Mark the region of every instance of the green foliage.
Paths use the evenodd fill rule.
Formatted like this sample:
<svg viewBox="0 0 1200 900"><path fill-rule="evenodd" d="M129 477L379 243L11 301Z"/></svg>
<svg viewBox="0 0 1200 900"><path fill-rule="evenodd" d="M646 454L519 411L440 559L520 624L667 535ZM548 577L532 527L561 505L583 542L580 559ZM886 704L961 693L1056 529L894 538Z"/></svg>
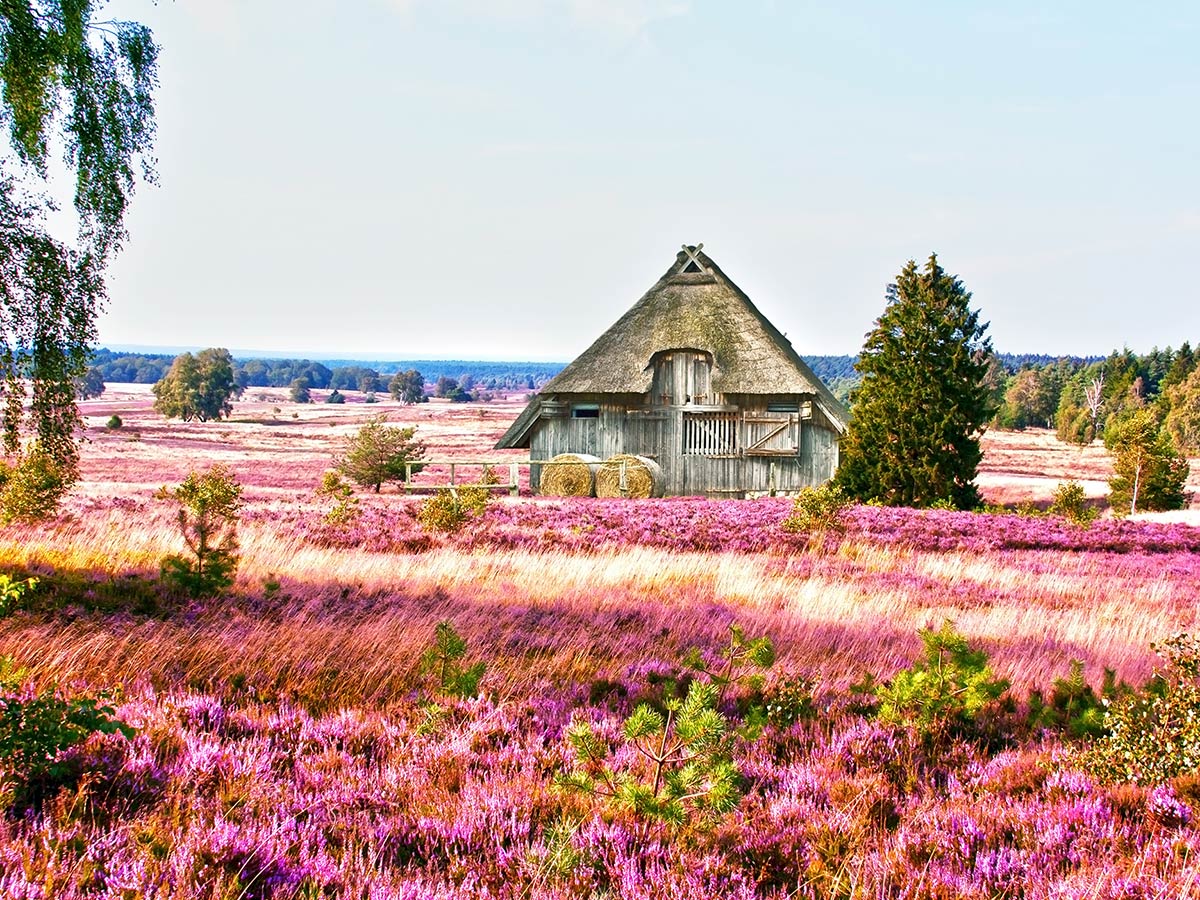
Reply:
<svg viewBox="0 0 1200 900"><path fill-rule="evenodd" d="M35 445L17 456L14 464L0 460L0 526L17 522L33 522L47 519L53 515L72 482L72 477L54 456Z"/></svg>
<svg viewBox="0 0 1200 900"><path fill-rule="evenodd" d="M321 483L316 490L317 496L334 501L333 505L324 515L324 522L333 525L346 525L356 520L360 513L358 502L350 485L345 482L335 470L324 472Z"/></svg>
<svg viewBox="0 0 1200 900"><path fill-rule="evenodd" d="M309 380L305 377L298 377L291 382L289 386L289 397L292 402L304 404L310 403L312 401Z"/></svg>
<svg viewBox="0 0 1200 900"><path fill-rule="evenodd" d="M768 722L777 728L786 729L797 722L812 719L816 713L814 698L815 682L811 679L799 676L789 676L781 679L769 687L764 694L763 711Z"/></svg>
<svg viewBox="0 0 1200 900"><path fill-rule="evenodd" d="M460 485L455 487L443 489L432 495L421 504L417 514L418 521L425 530L452 533L461 529L470 519L482 517L491 498L491 492L486 485Z"/></svg>
<svg viewBox="0 0 1200 900"><path fill-rule="evenodd" d="M421 666L423 671L436 675L438 689L443 694L461 697L475 696L479 689L479 683L486 671L486 662L480 661L464 668L462 662L467 652L467 644L449 621L442 621L436 625L434 644L422 655Z"/></svg>
<svg viewBox="0 0 1200 900"><path fill-rule="evenodd" d="M1132 782L1145 785L1160 784L1173 778L1200 773L1200 643L1187 634L1181 634L1153 647L1167 664L1154 677L1145 691L1129 693L1110 703L1104 717L1107 734L1081 754L1080 762L1103 782Z"/></svg>
<svg viewBox="0 0 1200 900"><path fill-rule="evenodd" d="M174 555L162 560L161 573L165 581L192 596L202 596L216 594L233 584L238 562L236 534L242 490L230 470L219 463L204 473L191 472L175 491L169 493L179 504L178 527L191 556Z"/></svg>
<svg viewBox="0 0 1200 900"><path fill-rule="evenodd" d="M16 609L27 594L36 588L39 582L37 578L31 577L17 581L11 575L0 574L0 617L7 616Z"/></svg>
<svg viewBox="0 0 1200 900"><path fill-rule="evenodd" d="M155 396L154 409L165 417L204 422L230 416L232 409L232 399L239 396L242 390L235 380L233 360L228 350L221 348L208 348L195 355L185 353L177 357L165 376L153 386Z"/></svg>
<svg viewBox="0 0 1200 900"><path fill-rule="evenodd" d="M427 402L427 398L424 392L424 378L420 372L414 369L401 372L397 372L389 382L388 389L393 398L399 402L409 404Z"/></svg>
<svg viewBox="0 0 1200 900"><path fill-rule="evenodd" d="M947 620L939 630L923 629L919 632L924 648L924 656L875 690L880 704L875 715L885 723L915 729L923 739L938 742L957 734L970 735L974 732L978 714L1003 695L1009 686L1006 680L994 678L984 651L972 649L965 638Z"/></svg>
<svg viewBox="0 0 1200 900"><path fill-rule="evenodd" d="M123 428L123 421L119 415L113 414L107 421L105 427L110 430L117 430Z"/></svg>
<svg viewBox="0 0 1200 900"><path fill-rule="evenodd" d="M1194 455L1200 455L1200 368L1196 368L1181 382L1168 388L1165 395L1169 408L1164 424L1176 447L1179 452Z"/></svg>
<svg viewBox="0 0 1200 900"><path fill-rule="evenodd" d="M1105 432L1105 443L1114 455L1114 476L1110 481L1110 503L1117 514L1142 510L1170 510L1184 508L1187 500L1184 489L1189 470L1188 461L1176 453L1169 436L1162 430L1155 409L1145 408L1134 412L1118 422L1110 423Z"/></svg>
<svg viewBox="0 0 1200 900"><path fill-rule="evenodd" d="M154 135L152 91L156 85L156 47L148 29L134 23L91 20L98 0L6 0L0 4L0 122L7 126L13 153L0 160L0 361L4 452L15 455L24 437L32 437L70 486L76 477L78 460L76 386L86 381L97 315L105 299L104 268L125 237L123 219L135 182L134 164L140 159L144 178L154 179L148 154ZM58 146L75 184L74 203L78 226L73 241L64 242L46 230L56 191L51 183L50 154Z"/></svg>
<svg viewBox="0 0 1200 900"><path fill-rule="evenodd" d="M818 487L805 487L796 496L791 514L782 521L781 528L787 532L808 535L808 550L813 551L825 550L829 535L840 537L845 531L844 515L850 504L850 500L840 485L832 481Z"/></svg>
<svg viewBox="0 0 1200 900"><path fill-rule="evenodd" d="M1085 528L1091 525L1098 515L1096 509L1088 504L1083 485L1075 481L1067 481L1058 485L1053 495L1053 499L1048 511L1052 514L1062 516L1074 524Z"/></svg>
<svg viewBox="0 0 1200 900"><path fill-rule="evenodd" d="M21 688L26 672L14 668L12 657L0 657L0 783L10 803L18 809L25 809L36 805L52 791L69 783L79 773L61 757L63 752L84 742L92 735L121 733L129 739L135 731L115 718L115 709L108 694L93 696L69 696L52 689L35 693Z"/></svg>
<svg viewBox="0 0 1200 900"><path fill-rule="evenodd" d="M103 376L99 368L92 366L87 369L83 377L76 382L75 389L77 399L84 400L100 397L105 389Z"/></svg>
<svg viewBox="0 0 1200 900"><path fill-rule="evenodd" d="M963 509L975 508L980 500L974 481L981 454L978 437L994 411L985 377L989 371L990 341L983 338L987 327L969 307L971 294L931 256L921 272L911 260L887 291L887 307L868 336L856 367L864 379L852 396L854 414L840 448L841 462L835 479L851 499L923 507L944 499Z"/></svg>
<svg viewBox="0 0 1200 900"><path fill-rule="evenodd" d="M1071 660L1068 676L1054 681L1049 701L1038 691L1031 691L1029 717L1032 725L1066 732L1072 738L1096 738L1106 733L1103 702L1096 694L1084 676L1082 660ZM1111 693L1113 674L1110 670L1106 670L1106 679Z"/></svg>
<svg viewBox="0 0 1200 900"><path fill-rule="evenodd" d="M396 427L386 425L386 415L379 415L369 420L352 436L345 441L342 453L335 461L335 468L360 486L373 488L377 494L384 482L391 481L403 482L407 479L410 463L412 475L424 468L419 462L426 449L415 437L415 427Z"/></svg>
<svg viewBox="0 0 1200 900"><path fill-rule="evenodd" d="M760 673L770 668L775 662L775 649L768 635L749 639L742 628L735 623L729 626L729 639L719 656L720 662L714 665L709 663L700 649L692 646L683 657L684 665L706 676L717 691L716 700L718 704L723 702L730 688L742 682L756 692L762 689L763 677Z"/></svg>
<svg viewBox="0 0 1200 900"><path fill-rule="evenodd" d="M633 815L648 828L661 825L672 827L711 823L736 807L740 794L740 773L728 750L729 722L717 711L718 687L694 680L684 700L667 700L665 714L645 704L638 706L623 724L621 737L637 754L620 762L591 723L575 715L565 735L575 755L575 768L557 777L559 787L600 799L617 811Z"/></svg>
<svg viewBox="0 0 1200 900"><path fill-rule="evenodd" d="M345 404L345 396L335 389L326 397L325 403L330 404Z"/></svg>

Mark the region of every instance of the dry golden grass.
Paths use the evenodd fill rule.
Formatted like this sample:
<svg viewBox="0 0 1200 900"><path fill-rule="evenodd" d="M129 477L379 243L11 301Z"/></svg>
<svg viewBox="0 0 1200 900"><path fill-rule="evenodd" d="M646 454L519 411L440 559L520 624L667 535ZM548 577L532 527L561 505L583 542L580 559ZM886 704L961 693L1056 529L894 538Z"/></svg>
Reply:
<svg viewBox="0 0 1200 900"><path fill-rule="evenodd" d="M261 693L289 692L383 701L413 687L419 656L439 619L453 619L477 653L492 659L496 689L545 678L561 683L613 676L637 660L675 660L689 644L718 641L731 621L776 638L783 668L805 671L842 685L869 670L884 677L918 653L917 629L950 619L989 650L998 671L1023 686L1045 685L1079 657L1095 681L1105 665L1132 680L1143 680L1153 668L1149 642L1181 630L1198 630L1194 568L1107 554L920 552L852 543L823 558L724 553L681 553L634 547L583 554L549 551L468 552L443 548L410 555L318 547L274 525L276 511L320 515L312 491L343 436L369 415L387 411L398 423L417 424L433 456L517 459L488 449L523 403L399 406L393 403L295 406L277 396L237 403L233 422L181 425L153 416L145 390L127 390L84 405L92 425L117 412L127 423L120 432L91 428L84 454L85 480L59 523L0 531L0 557L7 566L33 566L108 578L132 573L153 576L163 555L180 550L170 503L150 500L154 490L216 460L228 463L246 486L248 516L241 529L243 557L234 599L197 605L161 620L69 613L46 620L20 616L0 620L0 653L10 653L42 675L96 682L212 683L243 675ZM1047 496L1067 476L1102 481L1106 462L1097 448L1063 448L1044 433L987 436L984 471L996 491L1037 483L1035 497ZM114 510L110 497L131 498L133 509ZM268 581L280 583L279 593L266 597Z"/></svg>

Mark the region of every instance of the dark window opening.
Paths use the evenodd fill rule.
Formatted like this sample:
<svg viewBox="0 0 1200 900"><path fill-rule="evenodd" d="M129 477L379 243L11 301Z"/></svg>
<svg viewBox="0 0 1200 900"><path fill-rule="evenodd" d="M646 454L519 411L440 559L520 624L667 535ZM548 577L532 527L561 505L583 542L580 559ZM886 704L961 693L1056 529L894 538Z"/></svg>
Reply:
<svg viewBox="0 0 1200 900"><path fill-rule="evenodd" d="M767 410L770 413L789 413L794 414L799 411L799 405L795 402L776 402L774 403L768 403Z"/></svg>
<svg viewBox="0 0 1200 900"><path fill-rule="evenodd" d="M600 415L600 409L598 404L589 404L585 405L577 405L572 407L571 414L572 418L579 419L597 419Z"/></svg>

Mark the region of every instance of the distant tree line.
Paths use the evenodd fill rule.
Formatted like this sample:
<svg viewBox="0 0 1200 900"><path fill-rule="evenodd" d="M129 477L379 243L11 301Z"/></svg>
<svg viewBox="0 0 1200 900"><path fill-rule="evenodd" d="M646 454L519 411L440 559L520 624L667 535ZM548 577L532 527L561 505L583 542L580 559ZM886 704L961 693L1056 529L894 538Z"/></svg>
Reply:
<svg viewBox="0 0 1200 900"><path fill-rule="evenodd" d="M385 391L394 374L416 371L423 373L432 386L441 378L451 379L457 384L468 383L467 394L474 390L487 392L537 390L564 366L558 363L502 362L449 360L359 362L342 360L274 359L234 359L234 378L241 388L265 387L288 388L299 379L304 379L310 389L331 390ZM94 352L91 365L101 383L127 383L154 384L161 380L176 359L175 354L147 354L121 353L102 348Z"/></svg>

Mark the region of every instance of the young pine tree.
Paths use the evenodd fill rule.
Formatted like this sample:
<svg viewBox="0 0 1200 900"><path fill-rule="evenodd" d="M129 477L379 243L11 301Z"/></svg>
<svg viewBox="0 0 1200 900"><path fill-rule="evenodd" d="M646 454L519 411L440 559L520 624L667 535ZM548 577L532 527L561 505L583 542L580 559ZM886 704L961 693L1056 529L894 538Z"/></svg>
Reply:
<svg viewBox="0 0 1200 900"><path fill-rule="evenodd" d="M976 507L980 500L974 481L981 454L978 436L995 411L985 380L992 349L984 334L987 327L969 307L971 296L958 278L945 272L934 254L921 270L911 260L887 291L887 307L866 339L857 367L863 381L852 395L853 419L842 441L837 483L855 500L921 507L948 501L963 509Z"/></svg>

